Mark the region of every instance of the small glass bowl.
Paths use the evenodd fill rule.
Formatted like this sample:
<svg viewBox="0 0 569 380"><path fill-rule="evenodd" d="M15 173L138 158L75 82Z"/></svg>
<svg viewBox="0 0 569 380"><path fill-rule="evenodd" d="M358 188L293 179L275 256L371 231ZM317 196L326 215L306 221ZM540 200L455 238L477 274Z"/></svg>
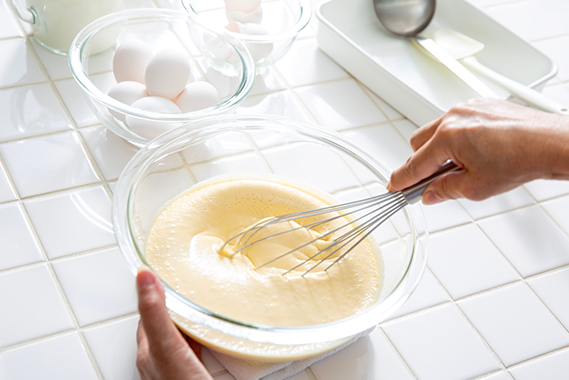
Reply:
<svg viewBox="0 0 569 380"><path fill-rule="evenodd" d="M255 71L253 60L243 43L224 31L215 31L210 28L200 19L185 12L166 9L140 9L118 12L99 18L84 28L75 38L69 50L69 65L73 76L83 91L88 104L99 120L114 133L137 146L144 146L150 139L136 134L122 121L111 114L111 112L164 124L170 129L202 118L226 113L236 107L249 93L254 83ZM193 80L204 80L215 86L221 98L221 102L209 108L180 114L169 114L140 110L113 99L106 94L116 82L111 71L114 51L121 43L133 39L142 40L150 46L154 53L166 47L180 50L190 57ZM228 54L231 60L202 55L196 46L206 44ZM90 54L102 51L100 54Z"/></svg>
<svg viewBox="0 0 569 380"><path fill-rule="evenodd" d="M268 35L230 32L233 37L242 40L252 55L258 70L271 65L286 54L299 33L308 25L312 14L311 6L309 0L274 0L261 2L262 13L262 20L259 25L267 31ZM226 13L224 0L182 0L182 4L190 14L198 15L208 25L224 28L228 25L229 21Z"/></svg>
<svg viewBox="0 0 569 380"><path fill-rule="evenodd" d="M331 194L341 201L349 201L385 192L385 187L390 171L382 161L336 133L308 123L282 117L266 116L227 115L205 119L162 134L139 151L126 166L115 187L113 206L113 224L119 247L134 272L147 263L145 256L146 237L157 213L174 198L197 183L221 175L237 175L241 173L264 175L274 174L289 180L299 182ZM166 303L172 318L184 332L208 347L244 359L273 362L299 359L316 355L334 348L383 321L411 295L423 275L427 260L427 233L425 220L420 207L416 205L406 207L373 232L373 238L381 248L384 264L383 286L380 297L374 305L354 316L330 323L301 327L275 327L253 324L235 320L229 315L216 314L180 295L163 280L166 291Z"/></svg>

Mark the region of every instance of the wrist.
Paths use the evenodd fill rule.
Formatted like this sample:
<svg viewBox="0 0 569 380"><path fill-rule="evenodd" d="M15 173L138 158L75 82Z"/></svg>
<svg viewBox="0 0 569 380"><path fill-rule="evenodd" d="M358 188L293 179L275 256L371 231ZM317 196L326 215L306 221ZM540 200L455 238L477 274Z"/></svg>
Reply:
<svg viewBox="0 0 569 380"><path fill-rule="evenodd" d="M540 178L548 179L569 180L569 116L559 115L550 115L551 121L546 136L548 140L544 146L544 150L543 154L545 158L542 162L541 173Z"/></svg>

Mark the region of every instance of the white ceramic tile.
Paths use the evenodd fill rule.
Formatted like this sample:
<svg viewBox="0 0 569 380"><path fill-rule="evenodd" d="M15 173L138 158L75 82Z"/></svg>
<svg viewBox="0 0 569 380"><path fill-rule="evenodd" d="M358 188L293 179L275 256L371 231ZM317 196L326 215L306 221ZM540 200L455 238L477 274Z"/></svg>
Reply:
<svg viewBox="0 0 569 380"><path fill-rule="evenodd" d="M49 259L100 247L115 244L115 240L111 220L111 204L102 187L98 186L68 193L53 195L26 201L25 206Z"/></svg>
<svg viewBox="0 0 569 380"><path fill-rule="evenodd" d="M448 297L437 283L432 274L428 270L424 273L423 277L415 290L406 302L389 317L391 319L405 315L449 301ZM387 269L389 262L389 249L382 247L382 251Z"/></svg>
<svg viewBox="0 0 569 380"><path fill-rule="evenodd" d="M7 7L7 5L0 1L0 38L6 38L19 36L20 34L17 27L13 17Z"/></svg>
<svg viewBox="0 0 569 380"><path fill-rule="evenodd" d="M569 198L565 197L564 198L546 203L542 205L547 212L561 227L565 232L569 234Z"/></svg>
<svg viewBox="0 0 569 380"><path fill-rule="evenodd" d="M386 123L381 125L345 131L342 133L353 141L357 143L366 150L380 159L392 170L397 168L402 165L413 152L409 145L390 124Z"/></svg>
<svg viewBox="0 0 569 380"><path fill-rule="evenodd" d="M503 372L498 372L490 376L484 378L484 380L512 380L512 377L508 375L505 371L501 371Z"/></svg>
<svg viewBox="0 0 569 380"><path fill-rule="evenodd" d="M67 119L55 95L47 83L34 85L0 90L0 116L2 119L2 128L0 128L0 140L4 139L27 136L35 134L44 133L58 130L69 129L72 125Z"/></svg>
<svg viewBox="0 0 569 380"><path fill-rule="evenodd" d="M542 92L546 97L552 100L565 107L569 107L569 87L564 84L553 84L545 87Z"/></svg>
<svg viewBox="0 0 569 380"><path fill-rule="evenodd" d="M523 187L519 187L506 193L498 195L482 201L473 201L465 199L460 199L459 202L475 220L485 217L520 208L535 203L535 202Z"/></svg>
<svg viewBox="0 0 569 380"><path fill-rule="evenodd" d="M99 121L86 102L83 92L77 83L72 79L65 79L54 83L72 117L78 127L82 127L99 123ZM116 82L112 73L97 74L89 77L95 85L102 91L107 93Z"/></svg>
<svg viewBox="0 0 569 380"><path fill-rule="evenodd" d="M316 83L349 77L349 75L319 49L315 39L310 39L306 40L300 40L296 42L288 53L274 65L280 71L287 81L292 87L296 87Z"/></svg>
<svg viewBox="0 0 569 380"><path fill-rule="evenodd" d="M0 336L0 348L73 328L72 322L61 297L49 273L45 264L36 267L10 272L0 275L0 299L2 310L7 311L0 314L0 323L3 332Z"/></svg>
<svg viewBox="0 0 569 380"><path fill-rule="evenodd" d="M526 184L524 186L531 194L535 198L539 201L541 201L552 198L562 195L569 194L569 181L545 180L537 180Z"/></svg>
<svg viewBox="0 0 569 380"><path fill-rule="evenodd" d="M559 81L565 81L569 80L569 53L568 49L560 49L559 46L569 46L569 37L568 35L536 42L533 45L543 52L557 64L559 70L556 77Z"/></svg>
<svg viewBox="0 0 569 380"><path fill-rule="evenodd" d="M569 337L567 333L553 318L537 298L525 284L521 283L458 302L460 307L507 367L569 344Z"/></svg>
<svg viewBox="0 0 569 380"><path fill-rule="evenodd" d="M78 321L81 326L135 312L137 307L135 285L135 278L118 248L53 263L53 267L69 302Z"/></svg>
<svg viewBox="0 0 569 380"><path fill-rule="evenodd" d="M303 371L299 373L298 374L291 377L287 380L312 380L306 372L307 371Z"/></svg>
<svg viewBox="0 0 569 380"><path fill-rule="evenodd" d="M281 90L286 88L285 84L281 81L273 68L268 68L262 72L257 74L254 85L249 95L256 95Z"/></svg>
<svg viewBox="0 0 569 380"><path fill-rule="evenodd" d="M98 180L93 169L88 161L76 135L70 132L10 143L0 145L0 153L4 159L8 170L20 195L25 197L51 191L63 189L95 182Z"/></svg>
<svg viewBox="0 0 569 380"><path fill-rule="evenodd" d="M473 224L469 224L431 237L429 249L430 253L429 266L433 272L455 300L456 299L504 284L518 280L519 276L499 251L477 226Z"/></svg>
<svg viewBox="0 0 569 380"><path fill-rule="evenodd" d="M414 379L395 352L388 343L379 329L377 329L369 335L360 339L351 345L339 352L321 361L314 364L310 367L313 373L318 380L336 380L359 379L390 380L409 380Z"/></svg>
<svg viewBox="0 0 569 380"><path fill-rule="evenodd" d="M526 363L509 370L516 380L532 380L537 379L558 380L562 380L566 379L569 372L569 350L555 353L533 361Z"/></svg>
<svg viewBox="0 0 569 380"><path fill-rule="evenodd" d="M337 81L299 88L295 90L306 105L319 124L338 130L383 122L387 120L385 116L373 102L371 99L353 79Z"/></svg>
<svg viewBox="0 0 569 380"><path fill-rule="evenodd" d="M219 374L221 372L226 370L219 361L213 356L208 348L202 346L201 354L201 358L202 362L210 374L215 375Z"/></svg>
<svg viewBox="0 0 569 380"><path fill-rule="evenodd" d="M488 8L487 13L499 22L523 38L531 41L543 39L569 33L569 26L566 21L569 12L563 12L557 7L549 7L546 1L532 0L514 2Z"/></svg>
<svg viewBox="0 0 569 380"><path fill-rule="evenodd" d="M227 157L201 164L197 164L190 167L193 174L198 182L218 175L247 172L269 172L265 162L258 157L255 153L247 153L237 156Z"/></svg>
<svg viewBox="0 0 569 380"><path fill-rule="evenodd" d="M24 38L16 38L14 39L0 40L0 51L2 51L0 58L0 87L20 85L32 83L42 82L46 80L43 75L32 54L25 42Z"/></svg>
<svg viewBox="0 0 569 380"><path fill-rule="evenodd" d="M15 194L9 182L8 178L4 169L1 165L0 168L0 203L9 201L17 199Z"/></svg>
<svg viewBox="0 0 569 380"><path fill-rule="evenodd" d="M81 133L88 148L106 180L118 178L123 169L126 164L139 149L116 135L106 128L101 125L96 127L82 129Z"/></svg>
<svg viewBox="0 0 569 380"><path fill-rule="evenodd" d="M329 193L333 193L340 190L358 186L359 184L353 173L344 161L334 152L329 149L318 145L304 144L288 145L264 151L263 154L274 174L280 175L300 181L321 190ZM305 164L310 161L310 165Z"/></svg>
<svg viewBox="0 0 569 380"><path fill-rule="evenodd" d="M139 317L135 316L127 319L115 322L91 329L85 330L83 334L99 368L105 380L141 380L135 365L137 348L136 343L136 333Z"/></svg>
<svg viewBox="0 0 569 380"><path fill-rule="evenodd" d="M219 375L214 378L216 380L237 380L229 373L226 373Z"/></svg>
<svg viewBox="0 0 569 380"><path fill-rule="evenodd" d="M386 325L383 329L401 355L419 379L448 380L473 378L499 369L498 365L473 329L464 319L456 308L449 305L432 311Z"/></svg>
<svg viewBox="0 0 569 380"><path fill-rule="evenodd" d="M470 216L458 202L451 200L452 201L447 201L440 204L428 206L421 204L421 206L425 215L429 232L433 232L468 223L472 220Z"/></svg>
<svg viewBox="0 0 569 380"><path fill-rule="evenodd" d="M7 352L0 355L0 377L3 379L28 379L59 380L70 379L93 380L98 379L77 334L71 334L43 341Z"/></svg>
<svg viewBox="0 0 569 380"><path fill-rule="evenodd" d="M53 80L67 78L71 78L72 75L67 62L67 56L56 54L45 48L39 44L35 38L29 38L32 46L36 52L42 64L46 70L49 76Z"/></svg>
<svg viewBox="0 0 569 380"><path fill-rule="evenodd" d="M528 283L538 296L553 313L556 317L565 327L569 329L569 304L567 301L569 298L569 269L565 269L563 270L533 279L529 280Z"/></svg>
<svg viewBox="0 0 569 380"><path fill-rule="evenodd" d="M40 261L43 259L40 251L36 243L19 207L15 202L7 205L0 205L0 270L19 266Z"/></svg>
<svg viewBox="0 0 569 380"><path fill-rule="evenodd" d="M301 108L294 99L291 92L286 91L280 92L249 97L242 102L236 110L236 114L259 114L283 116L300 120L311 121L310 117Z"/></svg>
<svg viewBox="0 0 569 380"><path fill-rule="evenodd" d="M387 117L391 120L402 119L403 117L398 111L393 108L382 99L375 94L372 90L362 84L359 84L364 87L365 91L369 94L372 99L379 107Z"/></svg>
<svg viewBox="0 0 569 380"><path fill-rule="evenodd" d="M253 146L247 139L243 133L235 132L229 132L213 137L206 142L186 149L182 152L184 159L187 163L196 163L241 153L253 150Z"/></svg>
<svg viewBox="0 0 569 380"><path fill-rule="evenodd" d="M527 209L518 210L479 222L479 226L524 277L531 275L569 263L569 240L563 232L540 207L535 206Z"/></svg>
<svg viewBox="0 0 569 380"><path fill-rule="evenodd" d="M392 123L403 137L404 137L407 142L409 143L412 135L418 128L415 124L410 121L406 119L401 119L403 120L397 120L392 122Z"/></svg>

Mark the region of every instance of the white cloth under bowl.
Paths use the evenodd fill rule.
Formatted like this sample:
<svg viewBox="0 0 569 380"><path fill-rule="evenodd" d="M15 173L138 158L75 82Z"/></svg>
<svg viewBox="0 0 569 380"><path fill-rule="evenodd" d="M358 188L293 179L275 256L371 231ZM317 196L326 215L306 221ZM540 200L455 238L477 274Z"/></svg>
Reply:
<svg viewBox="0 0 569 380"><path fill-rule="evenodd" d="M275 363L270 363L250 361L234 358L230 356L210 350L212 354L236 380L283 380L293 376L299 373L311 365L325 358L330 356L343 349L355 342L360 338L371 333L376 328L374 327L351 338L350 340L334 349L316 356L301 360Z"/></svg>

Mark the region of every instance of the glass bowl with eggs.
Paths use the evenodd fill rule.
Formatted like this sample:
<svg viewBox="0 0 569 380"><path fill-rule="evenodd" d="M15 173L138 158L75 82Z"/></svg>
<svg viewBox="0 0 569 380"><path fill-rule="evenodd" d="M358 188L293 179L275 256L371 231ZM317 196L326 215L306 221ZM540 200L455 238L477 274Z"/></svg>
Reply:
<svg viewBox="0 0 569 380"><path fill-rule="evenodd" d="M182 4L190 14L196 15L203 19L207 24L230 31L231 35L241 40L250 51L258 70L271 65L286 54L299 33L307 26L311 18L311 8L309 0L182 0Z"/></svg>
<svg viewBox="0 0 569 380"><path fill-rule="evenodd" d="M189 336L212 349L236 357L255 361L276 362L307 358L331 350L368 331L389 317L413 293L426 267L428 234L421 208L416 205L406 207L390 218L340 261L328 268L322 265L306 274L322 257L305 260L315 246L333 241L322 233L337 220L328 221L312 231L300 220L296 229L287 229L284 240L258 235L259 244L246 247L236 239L224 245L230 238L265 218L285 213L356 200L385 192L390 170L378 157L368 153L339 134L308 123L276 116L223 115L194 122L161 135L135 154L122 173L115 188L113 204L113 225L119 247L134 273L148 265L160 278L166 290L166 305L174 322ZM315 234L318 241L302 247L305 238ZM298 250L272 261L290 248ZM348 216L338 215L339 221Z"/></svg>
<svg viewBox="0 0 569 380"><path fill-rule="evenodd" d="M215 31L198 18L185 12L167 9L134 9L114 13L95 20L78 33L70 48L68 58L72 75L84 93L87 104L101 122L114 133L135 145L142 146L158 135L191 121L228 112L237 106L249 93L254 83L255 75L254 61L243 43L223 30ZM203 55L197 47L205 44L213 51L218 52L218 56Z"/></svg>

